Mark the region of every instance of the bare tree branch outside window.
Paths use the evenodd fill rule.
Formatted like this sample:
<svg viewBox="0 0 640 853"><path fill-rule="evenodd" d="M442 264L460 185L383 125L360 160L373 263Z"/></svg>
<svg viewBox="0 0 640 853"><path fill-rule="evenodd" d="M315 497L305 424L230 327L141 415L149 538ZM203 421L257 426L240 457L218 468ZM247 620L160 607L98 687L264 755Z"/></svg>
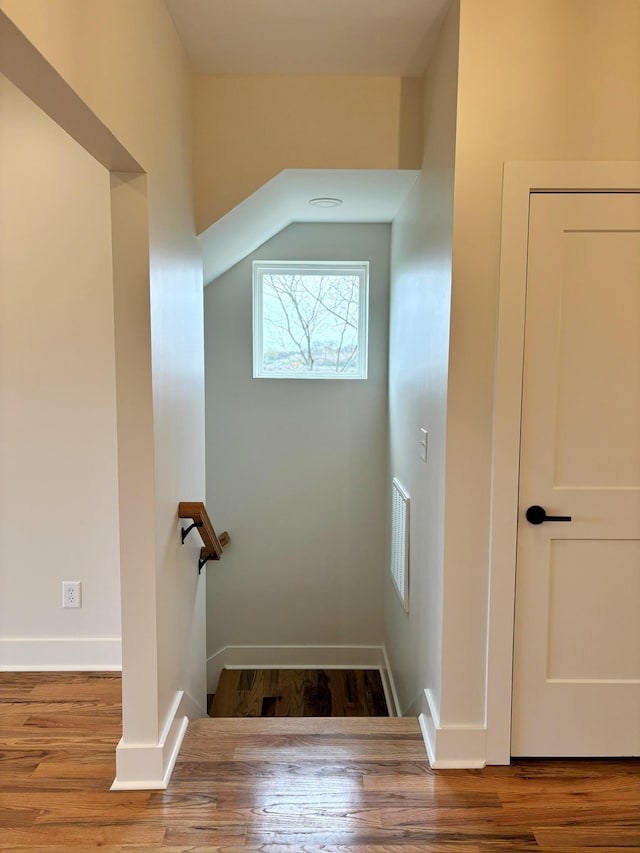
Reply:
<svg viewBox="0 0 640 853"><path fill-rule="evenodd" d="M359 325L362 276L357 273L341 272L337 273L298 270L289 272L274 271L262 273L262 361L263 375L291 374L296 372L312 374L317 373L348 377L359 373Z"/></svg>

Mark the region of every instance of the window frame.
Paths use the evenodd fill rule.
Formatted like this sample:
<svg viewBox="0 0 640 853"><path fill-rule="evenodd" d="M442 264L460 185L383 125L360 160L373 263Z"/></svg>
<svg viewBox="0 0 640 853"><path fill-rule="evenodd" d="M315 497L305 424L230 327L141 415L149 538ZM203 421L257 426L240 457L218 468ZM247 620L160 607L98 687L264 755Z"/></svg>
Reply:
<svg viewBox="0 0 640 853"><path fill-rule="evenodd" d="M369 283L369 261L299 261L255 260L252 265L253 371L253 378L262 379L311 379L362 380L367 379L368 371ZM357 372L348 374L317 370L307 371L269 372L264 369L263 329L264 325L263 300L263 279L265 274L294 274L357 275L359 279Z"/></svg>

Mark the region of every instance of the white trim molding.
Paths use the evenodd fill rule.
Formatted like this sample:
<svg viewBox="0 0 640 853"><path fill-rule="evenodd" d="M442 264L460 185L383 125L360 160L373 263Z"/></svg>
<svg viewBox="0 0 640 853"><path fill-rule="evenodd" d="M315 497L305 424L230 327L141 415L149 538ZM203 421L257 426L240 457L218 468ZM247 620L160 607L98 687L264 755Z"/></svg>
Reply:
<svg viewBox="0 0 640 853"><path fill-rule="evenodd" d="M504 163L503 182L499 304L495 383L490 534L490 572L486 680L487 764L510 764L511 711L517 524L523 358L529 212L529 200L532 192L571 192L640 191L640 162L531 161Z"/></svg>
<svg viewBox="0 0 640 853"><path fill-rule="evenodd" d="M128 743L121 739L116 749L116 777L110 790L155 790L167 788L189 721L188 717L182 716L180 712L184 705L184 691L177 691L175 695L157 744Z"/></svg>
<svg viewBox="0 0 640 853"><path fill-rule="evenodd" d="M385 692L385 696L390 715L403 716L399 699L396 688L391 665L387 653L386 646L382 647L384 665L380 669L383 685Z"/></svg>
<svg viewBox="0 0 640 853"><path fill-rule="evenodd" d="M399 716L399 702L386 650L383 646L340 646L336 645L308 646L277 645L271 646L253 646L235 645L221 648L207 659L207 680L209 693L215 691L222 669L376 669L380 671L386 701L390 716Z"/></svg>
<svg viewBox="0 0 640 853"><path fill-rule="evenodd" d="M419 715L419 722L425 744L430 765L434 769L480 769L486 765L486 727L476 725L442 725L440 719L436 702L431 691L427 689L424 693L423 711Z"/></svg>
<svg viewBox="0 0 640 853"><path fill-rule="evenodd" d="M121 638L71 638L57 637L55 638L0 638L0 671L121 671L122 665Z"/></svg>
<svg viewBox="0 0 640 853"><path fill-rule="evenodd" d="M206 701L204 706L188 692L184 691L180 705L177 714L179 716L187 716L190 720L208 716L207 712Z"/></svg>

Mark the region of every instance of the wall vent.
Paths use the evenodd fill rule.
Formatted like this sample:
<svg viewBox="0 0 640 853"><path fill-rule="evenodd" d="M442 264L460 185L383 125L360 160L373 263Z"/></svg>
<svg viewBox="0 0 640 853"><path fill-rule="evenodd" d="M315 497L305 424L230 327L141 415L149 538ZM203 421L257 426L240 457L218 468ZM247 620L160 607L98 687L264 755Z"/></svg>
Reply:
<svg viewBox="0 0 640 853"><path fill-rule="evenodd" d="M391 551L390 568L393 581L404 608L408 613L409 607L409 522L410 498L395 477L392 482L392 514L391 537Z"/></svg>

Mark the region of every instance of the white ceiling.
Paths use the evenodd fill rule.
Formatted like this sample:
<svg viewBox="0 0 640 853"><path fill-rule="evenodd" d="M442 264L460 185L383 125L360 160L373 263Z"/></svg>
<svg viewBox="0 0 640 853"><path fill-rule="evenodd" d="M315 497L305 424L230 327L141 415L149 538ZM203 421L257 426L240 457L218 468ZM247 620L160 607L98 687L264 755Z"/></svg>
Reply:
<svg viewBox="0 0 640 853"><path fill-rule="evenodd" d="M450 0L164 0L196 71L217 74L265 74L421 76L424 72L436 34Z"/></svg>

